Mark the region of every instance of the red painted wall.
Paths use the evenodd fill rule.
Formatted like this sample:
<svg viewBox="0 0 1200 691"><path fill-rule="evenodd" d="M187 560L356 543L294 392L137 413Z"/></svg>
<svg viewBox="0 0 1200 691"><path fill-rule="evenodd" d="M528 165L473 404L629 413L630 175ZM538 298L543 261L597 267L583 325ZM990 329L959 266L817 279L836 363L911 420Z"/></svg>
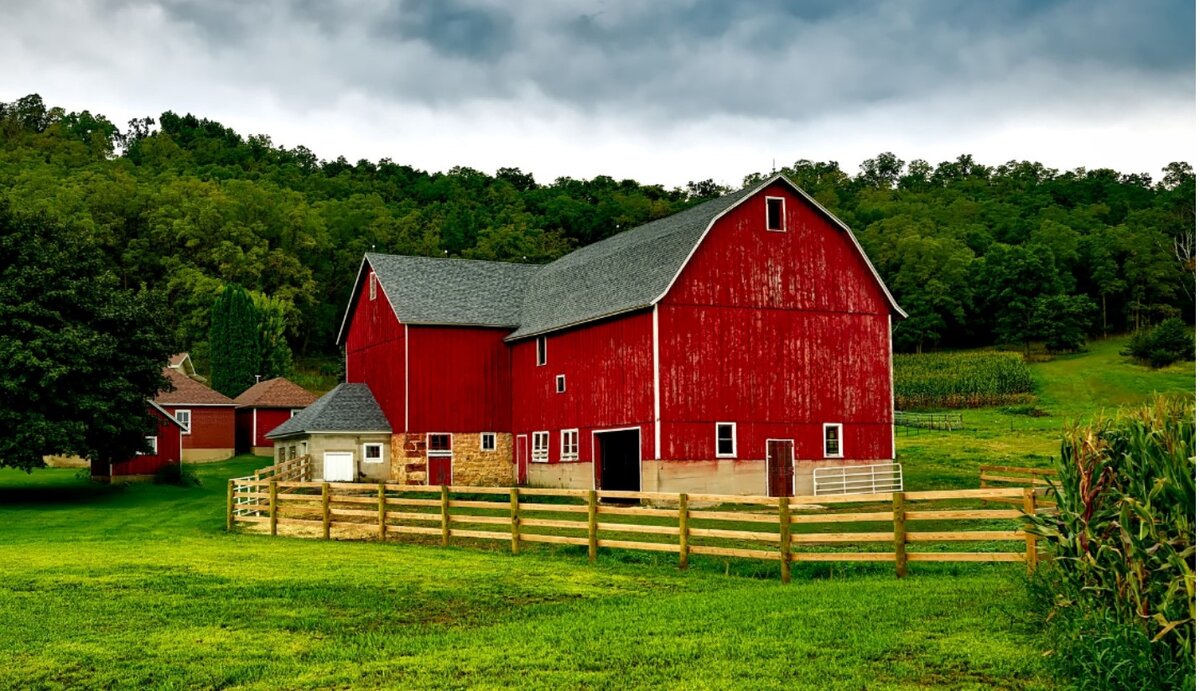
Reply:
<svg viewBox="0 0 1200 691"><path fill-rule="evenodd" d="M408 397L409 413L408 430L415 432L477 432L490 431L507 432L511 427L511 406L512 384L509 347L502 340L512 329L476 327L442 327L410 325L408 329L409 340L408 371L410 379ZM388 416L395 430L405 429L403 419L398 421ZM378 388L368 380L373 392Z"/></svg>
<svg viewBox="0 0 1200 691"><path fill-rule="evenodd" d="M183 449L232 449L235 445L235 408L231 406L211 406L163 405L164 409L174 415L177 409L186 409L191 411L191 432L183 435Z"/></svg>
<svg viewBox="0 0 1200 691"><path fill-rule="evenodd" d="M148 412L157 422L156 432L158 439L157 453L149 455L137 455L125 461L113 463L111 471L113 476L141 475L153 475L166 466L177 465L180 461L180 428L151 407ZM105 471L99 468L101 474Z"/></svg>
<svg viewBox="0 0 1200 691"><path fill-rule="evenodd" d="M274 443L266 438L266 434L287 420L291 418L291 408L238 408L235 415L236 421L236 436L238 453L248 452L252 446L257 447L272 447ZM257 415L257 429L255 429L255 415Z"/></svg>
<svg viewBox="0 0 1200 691"><path fill-rule="evenodd" d="M822 423L842 423L845 459L882 459L892 457L889 302L848 236L785 186L777 183L717 221L659 307L662 457L668 459L709 459L715 457L715 421L737 422L737 458L763 459L767 438L795 439L796 459L822 459ZM765 225L767 195L786 197L786 232L767 232Z"/></svg>
<svg viewBox="0 0 1200 691"><path fill-rule="evenodd" d="M560 430L572 428L580 429L580 461L587 461L593 458L592 430L641 426L642 458L653 458L653 355L651 314L648 310L547 335L547 365L536 366L536 338L525 339L512 344L513 434L529 434L534 431L550 431L550 462L557 462L560 455ZM556 394L555 376L566 374L566 393Z"/></svg>
<svg viewBox="0 0 1200 691"><path fill-rule="evenodd" d="M395 432L405 430L405 368L405 328L398 320L382 289L378 289L376 300L370 300L368 286L364 284L359 292L347 331L345 344L347 363L346 382L351 383L367 383ZM373 272L367 272L363 282L374 280Z"/></svg>

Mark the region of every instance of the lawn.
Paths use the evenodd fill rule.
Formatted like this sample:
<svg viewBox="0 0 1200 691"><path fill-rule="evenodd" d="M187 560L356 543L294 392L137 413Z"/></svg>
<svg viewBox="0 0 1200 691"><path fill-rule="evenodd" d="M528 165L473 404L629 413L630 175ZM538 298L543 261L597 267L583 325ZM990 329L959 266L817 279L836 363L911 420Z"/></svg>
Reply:
<svg viewBox="0 0 1200 691"><path fill-rule="evenodd" d="M515 557L497 550L291 539L224 533L224 482L270 461L241 458L198 467L201 487L96 487L69 470L0 471L0 688L326 688L330 687L773 688L1048 688L1036 623L1030 619L1020 566L913 564L908 579L896 581L890 565L803 566L787 587L778 582L777 565L698 558L686 573L675 570L666 556L606 554L590 566L580 549L533 550ZM1034 366L1039 402L1049 417L1013 416L994 410L967 411L968 430L898 438L910 489L973 485L979 462L1046 462L1064 418L1143 399L1150 391L1190 391L1195 379L1190 365L1156 373L1118 363L1120 343L1110 340L1084 354Z"/></svg>

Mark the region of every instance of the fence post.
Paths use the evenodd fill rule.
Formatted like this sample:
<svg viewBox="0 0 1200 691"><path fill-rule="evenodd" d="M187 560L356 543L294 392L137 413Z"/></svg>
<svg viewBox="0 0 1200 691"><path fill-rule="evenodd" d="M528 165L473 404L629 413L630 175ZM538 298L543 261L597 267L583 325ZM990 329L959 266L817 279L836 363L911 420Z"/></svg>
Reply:
<svg viewBox="0 0 1200 691"><path fill-rule="evenodd" d="M378 509L379 539L386 542L387 536L387 522L386 499L386 484L380 481L378 489Z"/></svg>
<svg viewBox="0 0 1200 691"><path fill-rule="evenodd" d="M1026 557L1027 571L1030 575L1036 570L1037 562L1037 551L1036 536L1026 528ZM1024 507L1025 513L1032 517L1036 514L1036 490L1032 487L1024 489Z"/></svg>
<svg viewBox="0 0 1200 691"><path fill-rule="evenodd" d="M785 584L790 583L791 577L791 523L790 498L782 495L779 499L780 560L781 574L781 581Z"/></svg>
<svg viewBox="0 0 1200 691"><path fill-rule="evenodd" d="M441 526L442 532L441 543L443 547L449 546L450 533L449 496L449 488L445 485L441 485Z"/></svg>
<svg viewBox="0 0 1200 691"><path fill-rule="evenodd" d="M514 555L519 554L520 548L520 531L519 500L519 488L513 487L510 491L511 536L511 550Z"/></svg>
<svg viewBox="0 0 1200 691"><path fill-rule="evenodd" d="M679 568L683 570L688 568L689 554L689 534L688 521L689 517L688 500L688 495L685 493L681 493L679 499Z"/></svg>
<svg viewBox="0 0 1200 691"><path fill-rule="evenodd" d="M894 535L896 576L901 579L907 575L907 569L906 542L907 538L905 520L905 497L904 492L895 492L893 497Z"/></svg>
<svg viewBox="0 0 1200 691"><path fill-rule="evenodd" d="M235 481L231 478L228 482L227 507L227 532L231 532L233 530L234 520L234 489Z"/></svg>
<svg viewBox="0 0 1200 691"><path fill-rule="evenodd" d="M597 503L597 491L593 489L588 492L588 556L590 563L596 560L598 545L598 535L597 516L598 512Z"/></svg>
<svg viewBox="0 0 1200 691"><path fill-rule="evenodd" d="M330 486L328 482L322 482L322 510L323 538L326 540L330 539L331 534L330 491Z"/></svg>
<svg viewBox="0 0 1200 691"><path fill-rule="evenodd" d="M277 535L277 523L278 519L277 500L277 480L271 480L269 487L269 500L270 514L269 512L270 533L273 537Z"/></svg>

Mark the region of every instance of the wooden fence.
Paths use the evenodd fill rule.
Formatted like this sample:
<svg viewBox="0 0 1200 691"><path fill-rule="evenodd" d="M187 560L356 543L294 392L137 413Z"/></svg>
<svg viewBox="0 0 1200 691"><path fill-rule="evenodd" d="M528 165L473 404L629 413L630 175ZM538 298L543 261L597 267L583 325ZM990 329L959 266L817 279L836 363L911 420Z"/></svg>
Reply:
<svg viewBox="0 0 1200 691"><path fill-rule="evenodd" d="M292 533L329 539L336 529L339 537L387 540L394 535L438 540L443 547L458 539L506 541L515 555L528 543L585 546L592 561L600 548L677 553L680 569L695 555L779 561L782 581L790 581L791 564L798 562L894 562L898 578L906 575L908 562L1025 562L1031 571L1038 559L1034 536L1023 529L1020 517L1037 509L1031 488L1010 488L813 497L764 497L585 490L451 486L425 487L385 484L296 482L242 478L230 481L227 522L230 531L243 522L277 535L282 526ZM1020 500L1024 509L979 509L980 500ZM961 543L973 543L979 551L959 551ZM234 496L255 503L235 506ZM999 549L1007 544L1018 549Z"/></svg>
<svg viewBox="0 0 1200 691"><path fill-rule="evenodd" d="M981 465L979 477L980 489L1008 488L1015 487L1033 488L1037 506L1050 506L1055 503L1051 497L1050 484L1057 485L1057 472L1053 469L996 465ZM990 501L1009 504L1021 503L1010 498L999 498Z"/></svg>
<svg viewBox="0 0 1200 691"><path fill-rule="evenodd" d="M961 413L916 413L901 411L894 411L894 425L901 428L919 430L923 429L952 431L963 428L963 417Z"/></svg>

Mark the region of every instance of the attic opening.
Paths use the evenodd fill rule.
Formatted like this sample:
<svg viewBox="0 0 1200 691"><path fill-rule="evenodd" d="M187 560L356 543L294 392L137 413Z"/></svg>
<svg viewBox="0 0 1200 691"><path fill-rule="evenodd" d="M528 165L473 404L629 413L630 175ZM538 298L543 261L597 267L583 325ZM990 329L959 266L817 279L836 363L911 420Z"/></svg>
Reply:
<svg viewBox="0 0 1200 691"><path fill-rule="evenodd" d="M766 230L776 232L783 232L785 229L785 215L784 198L780 197L766 197Z"/></svg>

